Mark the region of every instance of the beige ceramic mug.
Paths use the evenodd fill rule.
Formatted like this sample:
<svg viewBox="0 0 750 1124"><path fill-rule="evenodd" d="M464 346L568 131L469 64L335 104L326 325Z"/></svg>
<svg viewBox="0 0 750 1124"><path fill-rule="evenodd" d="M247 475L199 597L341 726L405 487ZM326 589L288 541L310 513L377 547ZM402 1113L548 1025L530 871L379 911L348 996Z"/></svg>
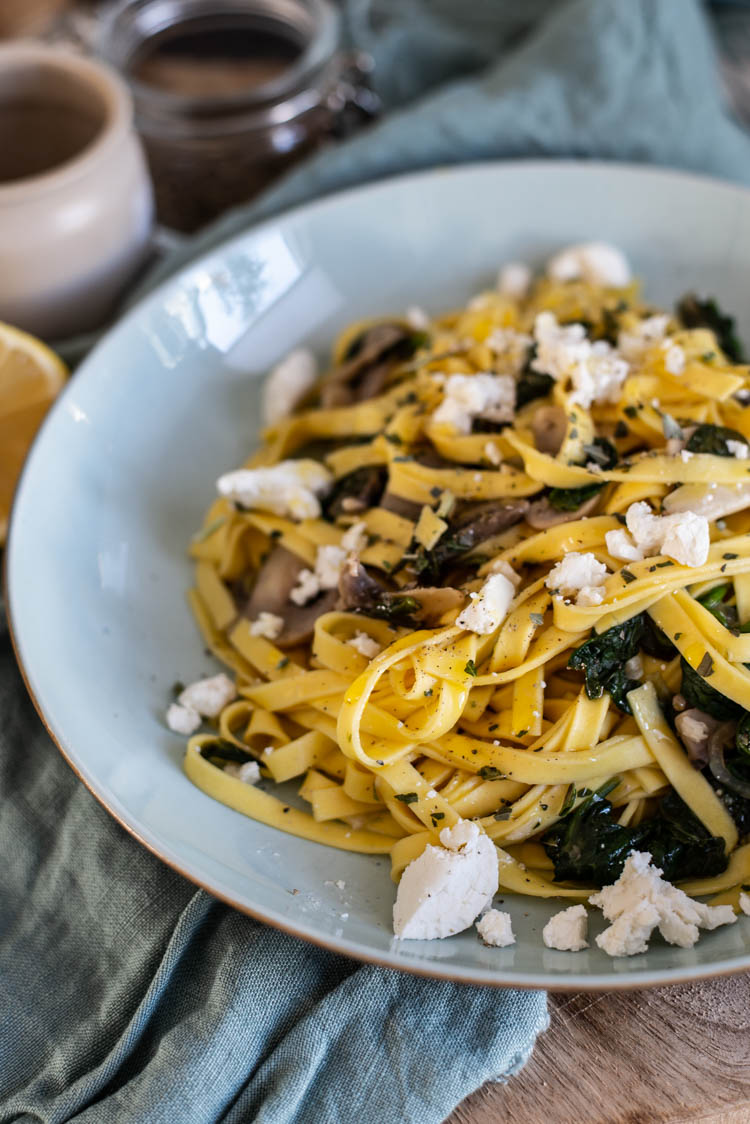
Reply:
<svg viewBox="0 0 750 1124"><path fill-rule="evenodd" d="M153 220L153 195L144 159L132 122L132 103L126 86L109 67L59 49L24 43L0 45L0 318L48 339L60 339L100 326L147 255Z"/></svg>

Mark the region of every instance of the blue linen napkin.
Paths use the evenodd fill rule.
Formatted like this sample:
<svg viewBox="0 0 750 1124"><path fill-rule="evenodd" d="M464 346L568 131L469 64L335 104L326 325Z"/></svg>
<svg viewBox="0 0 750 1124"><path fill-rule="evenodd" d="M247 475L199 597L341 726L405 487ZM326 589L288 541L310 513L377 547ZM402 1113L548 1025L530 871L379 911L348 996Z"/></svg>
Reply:
<svg viewBox="0 0 750 1124"><path fill-rule="evenodd" d="M260 1121L270 1124L332 1124L357 1120L364 1109L381 1124L438 1124L464 1096L484 1081L510 1075L523 1065L547 1019L545 997L539 992L495 991L421 979L358 964L292 939L226 908L163 865L126 835L73 776L46 735L23 689L0 618L0 1121L178 1124ZM524 0L504 4L488 0L347 0L345 12L349 36L377 58L377 84L391 113L367 133L308 162L256 203L224 217L161 264L148 285L237 230L290 205L352 183L431 164L505 156L576 155L658 162L750 181L750 140L729 116L718 81L710 28L696 0Z"/></svg>

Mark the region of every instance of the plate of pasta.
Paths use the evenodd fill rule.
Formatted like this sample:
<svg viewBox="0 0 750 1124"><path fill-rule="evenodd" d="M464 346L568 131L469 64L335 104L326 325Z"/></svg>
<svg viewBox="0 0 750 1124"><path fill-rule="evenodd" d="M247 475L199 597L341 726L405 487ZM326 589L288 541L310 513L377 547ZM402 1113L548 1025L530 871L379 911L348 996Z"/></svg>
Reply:
<svg viewBox="0 0 750 1124"><path fill-rule="evenodd" d="M231 904L299 936L386 966L477 983L565 988L643 986L747 968L750 963L750 402L749 319L742 301L750 280L750 194L701 177L621 166L517 163L433 171L361 188L301 208L240 235L187 267L126 315L83 364L46 421L19 483L6 557L13 640L33 698L67 760L116 818L166 862Z"/></svg>

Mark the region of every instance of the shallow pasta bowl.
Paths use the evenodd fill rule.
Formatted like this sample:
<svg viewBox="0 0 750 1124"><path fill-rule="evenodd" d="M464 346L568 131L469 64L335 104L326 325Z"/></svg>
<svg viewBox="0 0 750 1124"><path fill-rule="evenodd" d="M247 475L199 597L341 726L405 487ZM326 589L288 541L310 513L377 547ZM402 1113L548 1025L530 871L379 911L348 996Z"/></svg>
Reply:
<svg viewBox="0 0 750 1124"><path fill-rule="evenodd" d="M541 939L544 922L565 903L507 896L518 943L507 949L485 948L473 930L442 942L393 941L390 920L394 892L387 859L339 852L256 823L210 799L190 783L180 767L185 743L165 727L164 715L175 679L187 682L216 669L204 650L183 596L193 577L184 549L214 494L215 478L244 459L257 437L261 375L291 347L304 341L322 352L346 322L419 304L435 310L458 303L492 282L499 264L512 257L538 263L563 243L598 238L624 247L655 302L669 306L687 287L711 294L742 316L750 281L750 192L703 178L626 166L545 162L489 165L426 172L347 192L301 208L241 235L186 268L131 311L91 354L59 399L31 451L16 497L6 561L10 613L16 651L33 698L55 742L87 786L124 826L167 863L227 902L271 924L351 956L410 971L478 983L580 989L654 985L750 968L750 919L703 935L693 950L653 942L648 954L613 961L596 947L574 954L546 950ZM739 326L750 336L748 311Z"/></svg>

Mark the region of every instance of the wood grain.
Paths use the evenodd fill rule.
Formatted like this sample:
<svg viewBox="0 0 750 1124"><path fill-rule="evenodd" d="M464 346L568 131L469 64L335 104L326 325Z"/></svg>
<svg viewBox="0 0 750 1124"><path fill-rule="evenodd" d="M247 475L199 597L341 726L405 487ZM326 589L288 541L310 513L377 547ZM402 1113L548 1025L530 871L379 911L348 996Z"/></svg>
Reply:
<svg viewBox="0 0 750 1124"><path fill-rule="evenodd" d="M742 975L662 989L621 993L550 995L551 1028L539 1040L528 1066L506 1085L488 1084L464 1101L446 1124L496 1124L511 1120L525 1124L685 1124L699 1121L708 1124L748 1124L750 1120L750 975Z"/></svg>

